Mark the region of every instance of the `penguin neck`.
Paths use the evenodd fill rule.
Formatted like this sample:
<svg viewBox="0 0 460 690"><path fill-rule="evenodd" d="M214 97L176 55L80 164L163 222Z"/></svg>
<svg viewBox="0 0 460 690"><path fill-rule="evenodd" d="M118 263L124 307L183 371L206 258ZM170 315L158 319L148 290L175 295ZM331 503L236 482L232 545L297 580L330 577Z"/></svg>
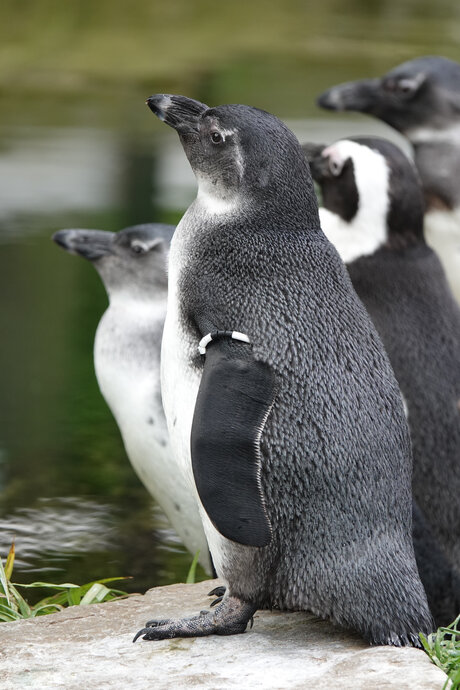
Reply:
<svg viewBox="0 0 460 690"><path fill-rule="evenodd" d="M242 183L239 189L225 189L218 185L213 184L206 176L196 176L199 184L197 197L190 207L190 215L200 216L202 220L212 222L227 221L236 221L241 224L246 223L253 223L263 218L264 226L267 231L272 224L276 230L289 229L309 229L317 231L319 227L318 209L312 181L307 177L302 184L298 178L295 185L290 185L288 180L283 180L274 184L267 183L259 188L253 185L249 191Z"/></svg>
<svg viewBox="0 0 460 690"><path fill-rule="evenodd" d="M422 128L406 133L414 149L414 160L420 176L424 193L427 211L438 210L450 211L460 206L460 200L458 180L460 179L460 120L438 131L427 128Z"/></svg>
<svg viewBox="0 0 460 690"><path fill-rule="evenodd" d="M161 319L164 319L166 306L167 292L164 288L156 291L154 295L139 294L138 292L129 290L108 290L109 306L105 314L105 319L116 320L121 328L127 332L131 329L138 331L141 330L148 330Z"/></svg>
<svg viewBox="0 0 460 690"><path fill-rule="evenodd" d="M348 264L363 256L371 255L386 244L389 235L387 225L387 209L383 206L378 209L378 213L371 209L362 209L358 204L358 211L350 222L346 221L338 215L323 207L319 209L320 222L322 230L338 251L344 263Z"/></svg>

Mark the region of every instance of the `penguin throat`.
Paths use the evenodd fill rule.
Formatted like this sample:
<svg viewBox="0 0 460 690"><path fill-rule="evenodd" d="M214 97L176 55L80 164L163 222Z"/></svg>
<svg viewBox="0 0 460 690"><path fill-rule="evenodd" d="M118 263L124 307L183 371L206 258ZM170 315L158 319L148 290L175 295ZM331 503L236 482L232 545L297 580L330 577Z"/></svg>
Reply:
<svg viewBox="0 0 460 690"><path fill-rule="evenodd" d="M236 192L217 189L209 180L203 177L198 178L199 185L197 197L197 204L201 207L209 214L214 215L233 214L237 212L239 201L239 196Z"/></svg>
<svg viewBox="0 0 460 690"><path fill-rule="evenodd" d="M357 216L350 222L345 221L338 215L323 207L319 209L320 223L322 229L327 237L334 245L339 253L342 260L347 264L351 263L360 257L371 255L375 252L387 242L388 234L385 223L373 221L362 223Z"/></svg>
<svg viewBox="0 0 460 690"><path fill-rule="evenodd" d="M436 127L422 126L408 130L405 134L409 140L414 145L427 144L446 143L460 147L460 121L451 123L444 127Z"/></svg>

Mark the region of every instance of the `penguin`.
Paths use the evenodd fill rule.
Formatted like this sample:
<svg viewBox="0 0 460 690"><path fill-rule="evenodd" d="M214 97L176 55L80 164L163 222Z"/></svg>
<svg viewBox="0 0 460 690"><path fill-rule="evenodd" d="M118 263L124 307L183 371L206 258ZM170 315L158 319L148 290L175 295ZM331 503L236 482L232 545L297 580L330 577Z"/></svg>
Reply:
<svg viewBox="0 0 460 690"><path fill-rule="evenodd" d="M437 56L424 56L403 63L380 78L359 80L332 87L319 96L318 105L329 110L351 110L373 115L397 130L408 139L413 149L415 163L422 182L426 206L425 235L427 243L437 251L456 299L460 302L460 64L446 58Z"/></svg>
<svg viewBox="0 0 460 690"><path fill-rule="evenodd" d="M242 633L258 608L307 610L360 633L371 644L418 645L418 632L432 630L433 624L415 561L411 536L410 439L399 390L383 346L370 319L356 295L339 255L320 229L316 199L307 161L295 136L276 116L246 105L209 106L184 96L159 94L147 99L152 112L176 130L198 182L198 194L176 228L170 249L167 313L162 345L162 395L173 452L196 491L215 568L227 587L223 599L214 609L191 618L149 621L135 636L148 640Z"/></svg>
<svg viewBox="0 0 460 690"><path fill-rule="evenodd" d="M59 231L53 235L54 241L67 251L89 259L99 274L109 297L109 305L97 327L94 348L94 361L97 380L102 394L113 414L120 430L127 454L137 475L162 509L185 546L193 554L200 552L199 560L207 571L211 572L209 552L196 502L172 456L160 393L160 361L161 341L167 305L167 257L174 226L153 223L128 227L117 233L95 230L72 229Z"/></svg>
<svg viewBox="0 0 460 690"><path fill-rule="evenodd" d="M437 255L425 242L423 232L423 198L416 172L412 164L394 144L374 136L339 140L330 146L308 145L307 153L313 178L319 184L324 206L319 210L322 229L338 250L346 265L354 287L370 315L383 341L406 403L413 448L413 495L446 557L460 574L460 309L453 296Z"/></svg>

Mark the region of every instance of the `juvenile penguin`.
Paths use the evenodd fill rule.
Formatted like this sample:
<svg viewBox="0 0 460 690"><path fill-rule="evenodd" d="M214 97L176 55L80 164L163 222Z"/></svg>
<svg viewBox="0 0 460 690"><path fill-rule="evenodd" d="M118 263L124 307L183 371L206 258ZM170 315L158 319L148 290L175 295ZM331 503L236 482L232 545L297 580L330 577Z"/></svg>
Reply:
<svg viewBox="0 0 460 690"><path fill-rule="evenodd" d="M456 299L460 302L460 64L442 57L425 56L401 64L382 77L346 83L331 88L318 97L318 104L326 109L359 111L377 117L403 134L413 146L415 163L422 181L426 206L425 231L427 243L435 249L440 257Z"/></svg>
<svg viewBox="0 0 460 690"><path fill-rule="evenodd" d="M360 632L371 644L417 644L417 632L431 630L432 622L416 566L411 538L410 441L399 390L379 337L351 285L343 263L320 229L317 206L307 162L293 133L273 115L245 105L210 107L183 96L155 95L147 101L154 114L176 129L198 182L198 195L179 223L170 246L168 307L162 346L162 394L173 451L199 496L204 526L216 570L227 586L224 598L214 610L188 619L151 621L136 635L148 640L243 632L256 609L263 607L310 611Z"/></svg>
<svg viewBox="0 0 460 690"><path fill-rule="evenodd" d="M397 147L384 139L361 137L339 141L329 146L310 147L308 154L313 177L320 185L324 206L320 211L321 227L329 239L334 243L347 266L353 285L372 318L385 346L407 405L414 457L413 490L415 498L429 522L446 555L460 571L460 309L453 297L437 256L425 243L423 235L423 200L417 177L412 165Z"/></svg>
<svg viewBox="0 0 460 690"><path fill-rule="evenodd" d="M138 476L162 509L188 550L194 554L199 550L201 564L211 572L209 553L196 501L172 456L160 394L160 363L161 341L167 305L167 257L174 226L158 224L145 224L127 228L117 233L94 230L61 230L52 237L65 250L88 259L99 273L109 298L109 306L99 322L95 337L94 354L95 371L100 389L119 426L127 454Z"/></svg>

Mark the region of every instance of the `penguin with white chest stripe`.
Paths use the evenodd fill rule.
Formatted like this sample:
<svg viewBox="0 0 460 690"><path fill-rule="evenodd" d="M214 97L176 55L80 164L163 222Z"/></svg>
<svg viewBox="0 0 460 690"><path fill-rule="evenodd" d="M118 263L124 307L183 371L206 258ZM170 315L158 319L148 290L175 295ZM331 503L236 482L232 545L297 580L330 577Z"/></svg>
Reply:
<svg viewBox="0 0 460 690"><path fill-rule="evenodd" d="M411 163L396 146L385 140L371 136L340 140L329 146L310 145L306 147L313 177L320 185L324 206L320 211L321 226L327 236L335 245L346 264L355 289L366 307L385 345L407 406L414 458L413 481L414 496L427 520L445 557L460 571L460 309L449 288L438 257L425 243L423 235L423 199L416 173ZM441 609L445 624L460 612L460 587L457 575L451 574L451 584L442 588L450 591L451 605L432 603L433 609ZM424 530L416 529L416 538L420 540Z"/></svg>
<svg viewBox="0 0 460 690"><path fill-rule="evenodd" d="M402 133L410 142L413 148L415 163L422 182L426 205L425 228L426 241L438 253L456 299L460 302L460 63L438 56L423 56L399 65L380 78L359 80L338 85L330 88L319 96L318 103L321 107L331 110L348 110L362 112L376 117Z"/></svg>
<svg viewBox="0 0 460 690"><path fill-rule="evenodd" d="M170 247L168 307L162 349L162 394L173 450L196 489L202 505L202 516L216 570L228 587L222 602L211 612L180 620L152 620L136 636L149 640L243 632L258 607L311 611L360 632L369 642L399 645L418 642L418 632L431 630L432 622L415 562L411 537L410 442L399 390L377 333L353 289L341 260L320 229L316 201L307 162L294 135L273 115L244 105L211 107L182 96L159 95L149 98L148 105L157 116L176 129L198 181L198 195L179 224Z"/></svg>
<svg viewBox="0 0 460 690"><path fill-rule="evenodd" d="M74 229L58 231L53 237L54 241L67 251L89 260L100 275L109 297L109 305L98 324L94 347L94 364L99 387L118 424L128 456L138 476L162 509L185 545L193 555L200 550L200 561L210 573L211 567L206 540L194 495L186 483L172 456L160 392L160 352L167 300L167 257L174 226L155 223L129 227L117 233L95 230Z"/></svg>

